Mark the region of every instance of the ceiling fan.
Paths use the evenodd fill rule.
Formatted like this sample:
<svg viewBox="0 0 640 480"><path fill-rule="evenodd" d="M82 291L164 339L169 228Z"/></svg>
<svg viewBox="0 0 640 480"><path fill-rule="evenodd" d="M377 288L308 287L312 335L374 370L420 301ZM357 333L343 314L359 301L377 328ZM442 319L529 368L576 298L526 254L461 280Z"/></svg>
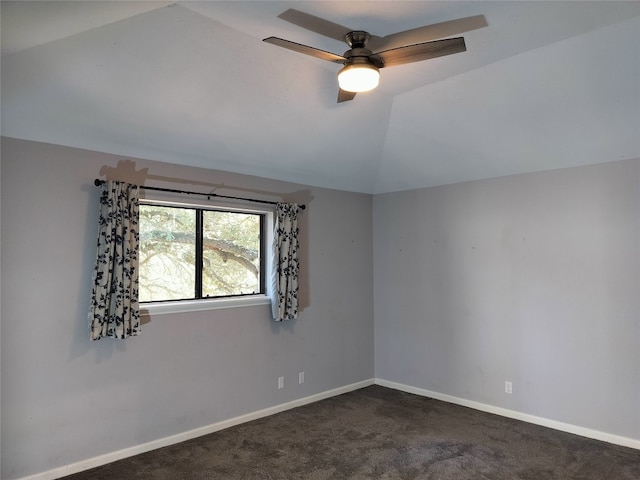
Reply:
<svg viewBox="0 0 640 480"><path fill-rule="evenodd" d="M352 100L357 93L371 90L379 84L379 68L401 65L466 51L464 37L442 39L453 35L487 26L486 18L482 15L462 18L412 29L381 37L373 35L365 31L352 29L295 9L288 9L277 17L316 33L341 41L345 41L350 48L342 55L337 54L276 37L264 38L265 42L328 61L345 65L338 73L339 90L337 103Z"/></svg>

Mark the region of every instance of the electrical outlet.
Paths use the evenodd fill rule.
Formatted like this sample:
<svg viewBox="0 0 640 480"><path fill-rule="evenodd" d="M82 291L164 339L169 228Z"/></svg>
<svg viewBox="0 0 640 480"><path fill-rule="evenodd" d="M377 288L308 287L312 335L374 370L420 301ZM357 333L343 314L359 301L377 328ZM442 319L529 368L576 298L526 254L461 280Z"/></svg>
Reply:
<svg viewBox="0 0 640 480"><path fill-rule="evenodd" d="M510 394L512 394L513 393L512 388L512 382L508 381L505 381L505 393Z"/></svg>
<svg viewBox="0 0 640 480"><path fill-rule="evenodd" d="M304 372L299 372L299 384L303 384L304 382L304 374L305 376Z"/></svg>
<svg viewBox="0 0 640 480"><path fill-rule="evenodd" d="M284 387L284 377L282 376L280 377L278 377L278 389L283 389Z"/></svg>

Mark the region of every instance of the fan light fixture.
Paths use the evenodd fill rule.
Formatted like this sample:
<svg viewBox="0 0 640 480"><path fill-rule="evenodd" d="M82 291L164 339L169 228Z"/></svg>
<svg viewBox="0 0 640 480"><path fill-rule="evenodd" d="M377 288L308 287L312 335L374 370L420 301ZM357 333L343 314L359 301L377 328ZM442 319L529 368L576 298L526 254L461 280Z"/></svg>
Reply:
<svg viewBox="0 0 640 480"><path fill-rule="evenodd" d="M464 37L444 38L463 32L488 26L485 16L480 15L452 20L395 33L382 37L374 36L363 30L355 30L295 9L288 9L277 17L318 34L337 40L345 42L350 48L341 55L277 37L267 37L262 41L336 64L342 64L343 68L338 73L339 89L337 103L353 100L358 92L364 92L377 88L379 81L379 69L436 58L466 51ZM369 46L370 40L373 46Z"/></svg>
<svg viewBox="0 0 640 480"><path fill-rule="evenodd" d="M338 72L338 79L339 87L343 90L349 92L364 92L372 90L378 86L380 74L378 68L368 63L357 63L355 64L348 64Z"/></svg>

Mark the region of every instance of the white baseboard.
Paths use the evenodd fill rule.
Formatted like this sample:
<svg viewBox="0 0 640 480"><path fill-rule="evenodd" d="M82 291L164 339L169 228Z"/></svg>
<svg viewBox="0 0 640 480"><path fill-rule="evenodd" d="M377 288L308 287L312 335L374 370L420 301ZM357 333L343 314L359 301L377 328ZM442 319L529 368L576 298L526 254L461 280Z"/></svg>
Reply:
<svg viewBox="0 0 640 480"><path fill-rule="evenodd" d="M544 418L516 411L436 392L411 386L376 378L375 383L378 385L426 397L447 402L506 417L578 435L585 437L640 450L640 440L616 435Z"/></svg>
<svg viewBox="0 0 640 480"><path fill-rule="evenodd" d="M53 480L146 452L185 441L241 424L325 399L372 385L376 382L373 378L334 389L243 415L202 427L167 437L102 455L19 479L20 480Z"/></svg>

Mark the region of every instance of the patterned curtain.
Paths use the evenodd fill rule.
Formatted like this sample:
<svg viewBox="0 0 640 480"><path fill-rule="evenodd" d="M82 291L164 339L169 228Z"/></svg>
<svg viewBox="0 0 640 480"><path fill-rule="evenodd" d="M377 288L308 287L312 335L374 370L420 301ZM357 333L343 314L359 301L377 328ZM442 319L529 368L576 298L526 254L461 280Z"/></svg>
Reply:
<svg viewBox="0 0 640 480"><path fill-rule="evenodd" d="M299 269L298 250L299 246L297 221L299 209L298 204L290 204L278 203L276 207L276 214L274 230L274 259L272 305L272 313L274 320L279 321L296 319L298 315L298 277Z"/></svg>
<svg viewBox="0 0 640 480"><path fill-rule="evenodd" d="M97 258L93 281L92 297L89 316L91 336L91 340L98 340L104 337L111 337L123 339L138 334L140 330L138 295L138 262L139 240L138 224L139 220L139 191L138 186L116 181L107 181L103 184L100 202L99 232L97 246Z"/></svg>

